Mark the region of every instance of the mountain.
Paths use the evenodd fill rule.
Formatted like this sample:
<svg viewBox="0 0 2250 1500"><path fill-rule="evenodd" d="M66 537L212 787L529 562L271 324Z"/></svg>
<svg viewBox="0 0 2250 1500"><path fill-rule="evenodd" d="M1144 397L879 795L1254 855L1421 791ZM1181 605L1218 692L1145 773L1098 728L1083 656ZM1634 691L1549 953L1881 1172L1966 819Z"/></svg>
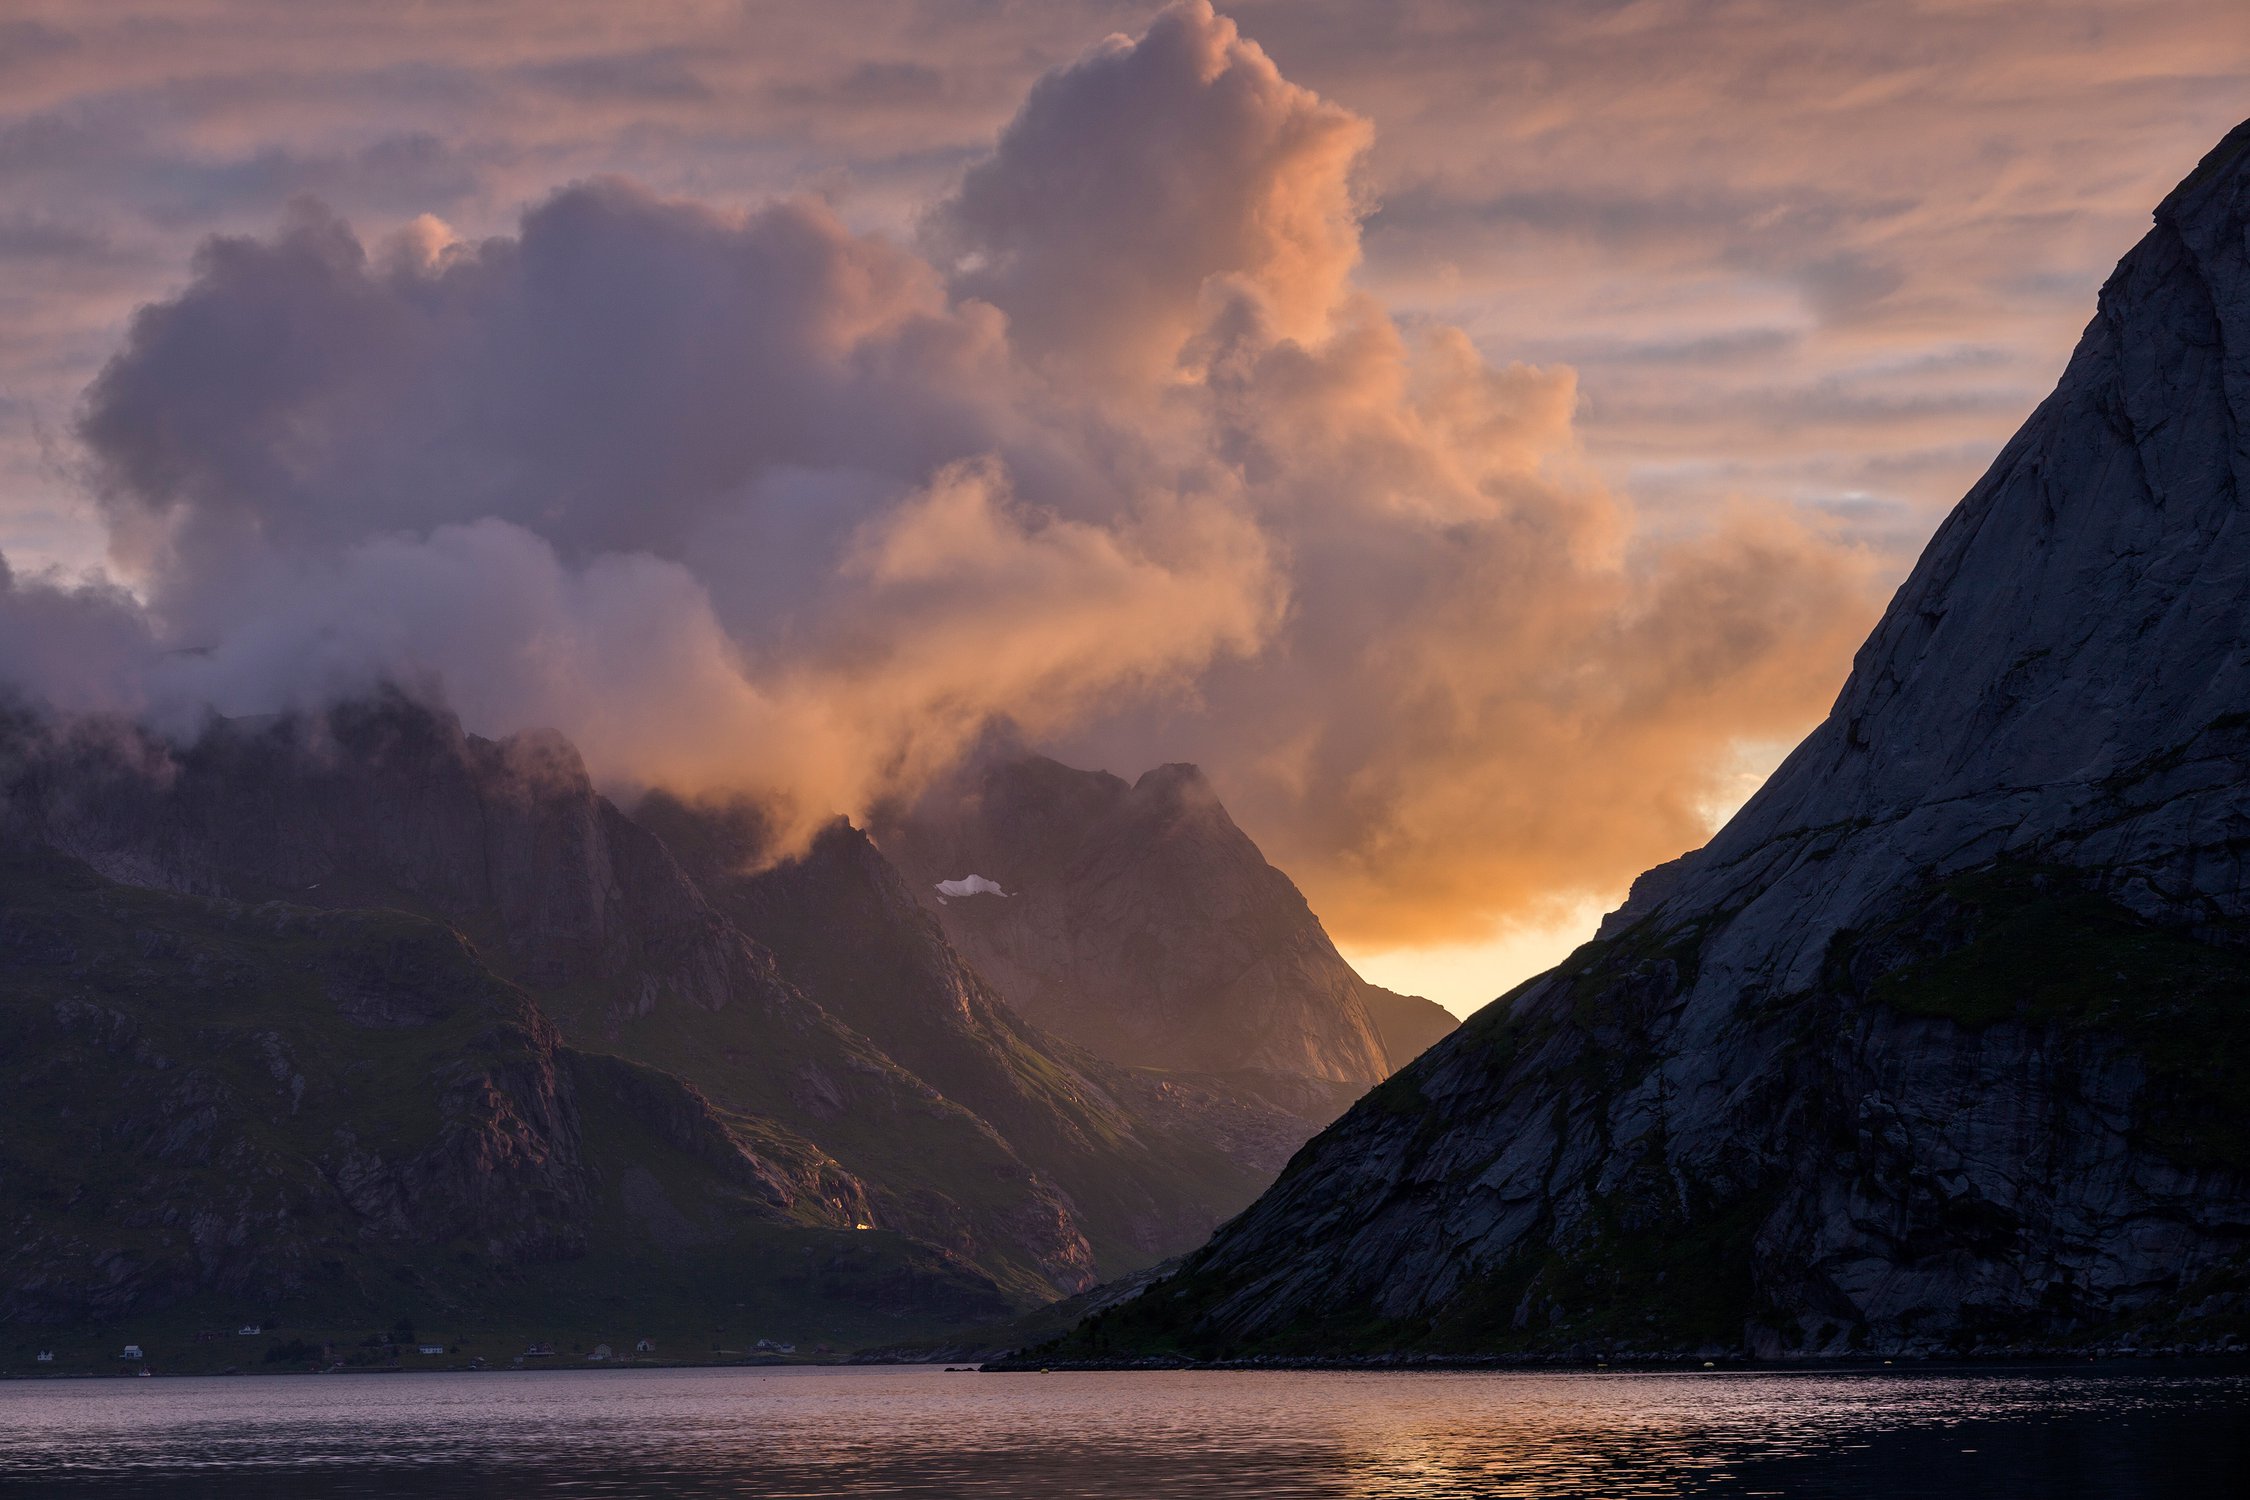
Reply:
<svg viewBox="0 0 2250 1500"><path fill-rule="evenodd" d="M856 1338L992 1315L1009 1304L973 1266L895 1233L853 1233L851 1215L868 1211L857 1183L791 1141L739 1130L695 1090L660 1072L566 1046L527 993L493 974L456 932L398 911L328 912L271 902L254 905L120 886L67 856L12 843L0 855L0 1076L10 1123L0 1138L0 1324L43 1326L49 1346L118 1320L178 1358L192 1328L289 1319L292 1327L392 1327L399 1311L496 1356L523 1347L524 1330L636 1336L806 1327ZM298 1364L316 1353L300 1339L283 1356Z"/></svg>
<svg viewBox="0 0 2250 1500"><path fill-rule="evenodd" d="M1310 1144L1266 1195L1168 1279L1042 1356L1447 1355L1739 1352L1779 1356L2223 1344L2250 1334L2250 414L2250 123L2172 193L2112 277L2060 383L1939 530L1868 641L1830 715L1708 846L1644 876L1590 945L1480 1013Z"/></svg>
<svg viewBox="0 0 2250 1500"><path fill-rule="evenodd" d="M874 819L873 835L964 956L1029 1020L1117 1063L1210 1074L1256 1073L1346 1086L1347 1097L1387 1077L1455 1024L1442 1007L1368 984L1341 957L1297 888L1232 821L1204 775L1191 764L1160 765L1131 783L1105 772L1078 770L1037 755L994 758L910 808Z"/></svg>
<svg viewBox="0 0 2250 1500"><path fill-rule="evenodd" d="M707 1145L718 1139L773 1169L783 1240L836 1233L898 1237L905 1260L942 1269L929 1299L902 1294L888 1303L921 1325L1037 1304L1186 1249L1251 1197L1310 1127L1256 1101L1205 1097L1097 1060L1021 1021L993 998L864 838L841 827L806 856L741 879L711 853L725 819L652 800L647 812L700 861L701 886L662 837L596 793L571 747L550 733L484 741L442 714L393 695L268 721L218 721L183 748L115 723L56 725L19 715L0 734L0 810L11 847L51 849L110 882L183 901L416 918L459 936L469 961L526 1002L584 1070L647 1084L633 1096ZM842 1327L791 1254L753 1256L727 1272L779 1305L795 1295L803 1329ZM185 1283L143 1278L158 1300ZM79 1236L79 1253L100 1255L99 1239ZM247 1105L228 1128L255 1130ZM610 1149L598 1133L580 1154Z"/></svg>
<svg viewBox="0 0 2250 1500"><path fill-rule="evenodd" d="M1025 1022L953 948L865 833L838 819L800 857L768 863L758 821L741 808L691 807L658 794L635 808L636 819L662 836L722 914L775 955L783 974L823 1008L882 1044L884 1052L951 1099L973 1101L975 1109L1034 1175L1064 1187L1101 1272L1138 1267L1199 1241L1224 1208L1245 1203L1287 1157L1211 1137L1195 1101L1170 1099L1134 1070L1111 1065ZM1293 1148L1308 1132L1285 1119Z"/></svg>
<svg viewBox="0 0 2250 1500"><path fill-rule="evenodd" d="M1359 995L1394 1071L1411 1062L1460 1025L1452 1013L1425 997L1400 993L1366 982Z"/></svg>

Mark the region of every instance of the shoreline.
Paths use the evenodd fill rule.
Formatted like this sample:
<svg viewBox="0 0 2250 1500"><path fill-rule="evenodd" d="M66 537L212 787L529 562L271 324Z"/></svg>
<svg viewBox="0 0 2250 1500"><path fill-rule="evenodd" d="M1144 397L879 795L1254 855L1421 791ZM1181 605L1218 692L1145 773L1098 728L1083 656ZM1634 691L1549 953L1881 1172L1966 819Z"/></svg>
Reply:
<svg viewBox="0 0 2250 1500"><path fill-rule="evenodd" d="M1037 1360L1002 1357L978 1366L987 1373L1060 1373L1154 1371L1320 1371L1349 1373L1480 1372L1642 1374L1677 1373L1785 1373L1889 1369L2066 1368L2088 1365L2140 1366L2159 1363L2240 1362L2250 1353L2250 1345L2192 1347L2002 1350L1960 1354L1921 1352L1870 1352L1851 1356L1768 1359L1719 1354L1586 1356L1422 1356L1374 1355L1344 1358L1265 1356L1234 1360L1200 1360L1153 1356L1135 1360Z"/></svg>
<svg viewBox="0 0 2250 1500"><path fill-rule="evenodd" d="M1471 1374L1571 1375L1575 1376L1905 1374L2092 1371L2123 1374L2171 1364L2234 1374L2250 1371L2249 1348L2230 1349L2012 1353L1967 1356L1903 1354L1795 1360L1656 1358L1613 1361L1484 1357L1331 1360L1270 1358L1235 1361L1176 1360L958 1363L902 1361L876 1363L833 1360L645 1363L589 1362L531 1365L352 1367L332 1370L116 1371L0 1372L0 1382L70 1382L155 1379L307 1378L325 1376L596 1374L629 1371L730 1371L793 1372L906 1370L955 1374L1220 1373Z"/></svg>

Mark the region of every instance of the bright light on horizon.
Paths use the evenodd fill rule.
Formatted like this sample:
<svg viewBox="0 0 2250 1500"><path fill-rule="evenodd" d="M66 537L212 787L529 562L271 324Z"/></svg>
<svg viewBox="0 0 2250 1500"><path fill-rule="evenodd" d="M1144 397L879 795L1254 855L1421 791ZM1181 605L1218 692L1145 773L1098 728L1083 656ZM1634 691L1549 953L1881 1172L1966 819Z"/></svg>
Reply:
<svg viewBox="0 0 2250 1500"><path fill-rule="evenodd" d="M1338 947L1363 978L1395 991L1425 996L1462 1019L1522 982L1554 967L1593 935L1603 916L1623 902L1624 891L1609 899L1587 898L1547 922L1512 924L1499 935L1467 942L1384 949ZM1739 741L1731 748L1712 796L1703 806L1707 835L1716 833L1756 793L1794 746L1792 741L1762 738Z"/></svg>
<svg viewBox="0 0 2250 1500"><path fill-rule="evenodd" d="M1494 937L1470 942L1384 950L1341 949L1345 957L1365 979L1395 991L1425 996L1462 1019L1523 981L1553 967L1591 937L1603 914L1619 902L1588 899L1549 923L1516 925Z"/></svg>

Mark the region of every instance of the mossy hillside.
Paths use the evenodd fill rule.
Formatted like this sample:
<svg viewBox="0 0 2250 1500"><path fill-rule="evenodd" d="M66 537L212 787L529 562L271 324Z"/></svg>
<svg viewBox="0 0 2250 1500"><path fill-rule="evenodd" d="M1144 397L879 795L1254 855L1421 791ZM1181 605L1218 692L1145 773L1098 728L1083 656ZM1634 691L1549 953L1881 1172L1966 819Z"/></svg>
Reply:
<svg viewBox="0 0 2250 1500"><path fill-rule="evenodd" d="M826 867L803 861L765 889L795 893L796 904L761 941L809 937L792 958L807 973L838 956L867 982L838 984L830 962L815 1004L696 882L744 868L725 859L690 879L668 837L601 800L566 744L538 734L490 743L394 693L312 715L218 724L187 748L48 734L34 721L0 725L0 773L20 830L191 886L254 901L414 912L463 932L486 967L527 990L572 1046L649 1063L695 1083L751 1149L805 1187L792 1211L835 1229L866 1220L973 1258L1028 1306L1089 1275L1109 1275L1173 1251L1252 1195L1262 1176L1138 1104L1141 1081L1093 1076L1019 1028L975 1025L943 970L960 965L948 950L919 953L911 936L921 912L876 851Z"/></svg>
<svg viewBox="0 0 2250 1500"><path fill-rule="evenodd" d="M769 1151L811 1175L830 1168L856 1180L876 1210L876 1223L968 1255L1023 1309L1051 1299L1054 1289L1037 1263L1014 1251L1008 1220L1022 1206L1022 1168L987 1122L903 1068L863 1036L820 1012L776 1016L755 993L713 1010L670 992L657 979L634 970L541 985L510 943L496 914L471 914L463 921L481 957L530 991L573 1046L647 1065L683 1079L704 1093L754 1150ZM797 1214L806 1224L852 1231L857 1216L816 1192L802 1199ZM426 907L407 891L369 888L363 895Z"/></svg>
<svg viewBox="0 0 2250 1500"><path fill-rule="evenodd" d="M666 990L660 979L634 970L544 984L511 945L496 913L441 914L414 892L362 880L349 894L461 926L484 961L532 993L573 1045L649 1064L694 1084L751 1137L788 1142L785 1154L803 1162L827 1162L862 1183L879 1223L970 1257L1024 1310L1054 1298L1046 1269L1016 1246L1026 1167L1067 1185L1101 1277L1129 1274L1159 1257L1135 1230L1170 1204L1209 1204L1216 1214L1248 1202L1260 1185L1258 1176L1203 1142L1170 1134L1145 1139L1080 1077L1004 1026L969 1041L947 1035L946 1043L985 1050L973 1077L953 1081L963 1098L909 1069L851 1025L853 1015L871 1016L909 1054L921 1033L945 1033L949 1018L890 922L858 923L850 966L820 962L818 944L789 955L831 1015L776 1017L752 993L714 1011ZM816 1195L805 1200L807 1221L850 1229L852 1216L820 1213ZM824 932L837 926L837 913L814 911L804 921ZM667 839L682 837L680 827L665 823Z"/></svg>
<svg viewBox="0 0 2250 1500"><path fill-rule="evenodd" d="M668 1138L640 1107L558 1047L529 999L482 968L452 933L399 913L331 913L208 902L112 885L68 859L13 851L0 862L0 1071L11 1098L11 1129L0 1140L0 1220L10 1228L10 1285L89 1279L96 1263L140 1286L101 1313L34 1323L19 1315L7 1333L73 1357L133 1338L181 1368L239 1363L234 1346L192 1336L253 1322L358 1338L403 1316L475 1347L576 1333L615 1345L620 1321L662 1336L671 1351L732 1347L738 1328L806 1345L887 1341L1006 1311L990 1281L944 1253L894 1233L811 1227L772 1206L752 1175L724 1169L725 1145ZM523 1200L542 1233L496 1256L493 1225L420 1224L407 1239L340 1201L334 1181L339 1146L395 1163L423 1162L467 1122L460 1093L533 1084L550 1067L573 1134L548 1146L577 1156L583 1201ZM367 1025L370 973L411 975L412 1023ZM223 1288L211 1284L212 1234L237 1242L216 1260ZM713 1117L702 1128L723 1139L730 1123ZM338 1000L337 974L360 988Z"/></svg>
<svg viewBox="0 0 2250 1500"><path fill-rule="evenodd" d="M325 889L328 899L387 900L390 907L315 911L276 901L215 903L212 911L267 914L236 942L301 970L316 928L406 935L459 948L481 977L533 1016L551 1010L566 1037L684 1078L701 1089L748 1147L811 1180L827 1171L856 1181L860 1192L807 1193L793 1215L808 1226L852 1232L865 1219L971 1260L1004 1292L1008 1311L1032 1308L1055 1296L1042 1267L1012 1249L1011 1216L1021 1211L1024 1168L986 1121L905 1071L865 1039L817 1012L796 1018L770 1015L754 994L714 1012L667 994L643 1015L631 1014L643 979L632 973L535 989L536 1002L503 975L523 976L524 966L492 913L466 919L472 937L458 937L412 892L365 882L352 892ZM432 1100L416 1090L394 1086L396 1070L381 1043L338 1064L369 1087L336 1092L337 1115L352 1130L418 1113L420 1126L434 1124ZM214 1014L221 1024L247 1023L271 1005L310 1017L331 1040L315 1058L338 1058L364 1036L328 1004L306 1005L319 989L308 970L283 993L244 998L237 1015ZM172 897L103 882L121 913L156 908ZM1095 1248L1105 1270L1146 1263L1133 1247L1109 1238ZM470 1032L458 1027L427 1033L433 1057L460 1051ZM96 935L84 946L98 954L115 938ZM56 1150L66 1162L75 1152L66 1131ZM1254 1183L1227 1184L1246 1200Z"/></svg>
<svg viewBox="0 0 2250 1500"><path fill-rule="evenodd" d="M621 1364L643 1337L657 1345L646 1363L709 1364L834 1358L859 1348L935 1337L960 1324L990 1320L998 1304L972 1280L941 1317L924 1305L898 1311L900 1289L921 1289L948 1269L932 1261L928 1248L893 1234L749 1225L708 1243L651 1254L642 1246L621 1257L597 1247L583 1258L479 1278L433 1270L426 1258L365 1261L358 1277L321 1284L280 1300L205 1292L148 1313L67 1323L0 1325L0 1376L127 1373L119 1354L127 1342L141 1345L147 1366L162 1374L305 1372L335 1361L352 1368L452 1369L474 1360L501 1367L538 1342L556 1353L531 1365L571 1366L605 1342ZM424 1357L410 1347L381 1347L402 1321L447 1351ZM789 1354L758 1347L758 1341L796 1346ZM237 1335L246 1323L261 1327L257 1337ZM56 1355L49 1365L35 1361L41 1349Z"/></svg>
<svg viewBox="0 0 2250 1500"><path fill-rule="evenodd" d="M694 807L654 794L635 808L635 820L662 839L721 913L772 952L789 982L990 1130L1017 1163L1065 1190L1104 1280L1131 1273L1160 1257L1151 1229L1168 1220L1220 1215L1246 1204L1262 1184L1261 1176L1186 1132L1167 1130L1128 1109L1113 1094L1115 1070L1057 1038L1034 1032L965 965L866 835L839 820L803 856L774 865L757 814L741 807ZM992 1184L1006 1179L941 1141L933 1154L908 1133L886 1127L852 1144L871 1165L908 1149L908 1179L984 1212ZM988 1205L997 1214L1021 1211L1021 1198L1011 1195ZM896 1173L872 1166L870 1176L896 1183Z"/></svg>
<svg viewBox="0 0 2250 1500"><path fill-rule="evenodd" d="M709 1097L751 1142L776 1138L807 1142L802 1159L809 1165L832 1162L865 1196L873 1224L951 1249L978 1265L1020 1310L1053 1299L1053 1289L1038 1265L1014 1250L1007 1217L1022 1205L1023 1169L985 1122L870 1049L842 1054L802 1051L761 1031L757 1016L672 1006L621 1022L598 1046L687 1080ZM799 1206L802 1218L837 1229L853 1230L855 1215L812 1194Z"/></svg>
<svg viewBox="0 0 2250 1500"><path fill-rule="evenodd" d="M2133 1128L2147 1145L2185 1166L2250 1170L2250 936L2227 929L2200 934L2154 924L2102 895L2088 873L2028 866L1998 866L1938 883L1879 928L1840 940L1830 968L1875 1001L1905 1014L1943 1019L1975 1030L2010 1023L2116 1044L2140 1060L2146 1077Z"/></svg>
<svg viewBox="0 0 2250 1500"><path fill-rule="evenodd" d="M111 1228L113 1241L180 1232L151 1225L142 1189L153 1157L186 1214L199 1202L225 1202L249 1161L288 1192L321 1186L306 1143L345 1141L358 1150L398 1160L432 1148L448 1121L447 1090L481 1071L510 1067L537 1053L546 1025L526 998L483 971L447 931L396 913L335 913L199 902L110 884L70 860L17 851L0 860L0 1057L8 1074L10 1128L0 1140L0 1175L20 1204L52 1206ZM335 991L373 976L399 976L419 1000L416 1025L355 1024ZM222 1169L213 1150L223 1138L229 1163Z"/></svg>

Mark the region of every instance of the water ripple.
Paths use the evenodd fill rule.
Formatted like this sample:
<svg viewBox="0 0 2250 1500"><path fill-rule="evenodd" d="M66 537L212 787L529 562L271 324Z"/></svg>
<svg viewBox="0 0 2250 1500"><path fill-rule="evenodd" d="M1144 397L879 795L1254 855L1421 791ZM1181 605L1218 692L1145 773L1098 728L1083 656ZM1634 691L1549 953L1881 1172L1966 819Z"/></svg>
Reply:
<svg viewBox="0 0 2250 1500"><path fill-rule="evenodd" d="M648 1496L1052 1496L1240 1495L1394 1500L1761 1495L2009 1500L2216 1493L2250 1467L2250 1374L2221 1370L1617 1374L1218 1372L983 1375L912 1369L545 1372L22 1382L0 1386L0 1492L323 1497Z"/></svg>

